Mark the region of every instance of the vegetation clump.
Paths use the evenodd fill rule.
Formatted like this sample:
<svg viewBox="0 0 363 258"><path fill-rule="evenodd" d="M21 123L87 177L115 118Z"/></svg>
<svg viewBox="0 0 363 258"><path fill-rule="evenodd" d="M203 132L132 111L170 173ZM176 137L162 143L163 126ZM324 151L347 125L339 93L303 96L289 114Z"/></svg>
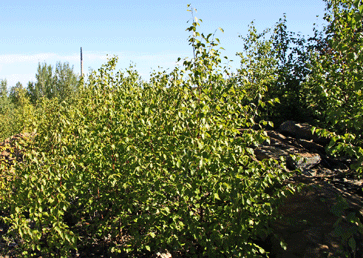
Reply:
<svg viewBox="0 0 363 258"><path fill-rule="evenodd" d="M90 76L87 82L79 81L70 73L68 77L73 86L66 88L55 82L69 67L58 65L55 78L46 66L37 69L53 83L39 80L36 84L29 84L28 90L18 90L18 108L12 113L7 109L6 94L2 94L1 118L14 115L13 124L3 124L4 136L21 132L34 132L34 139L16 147L23 152L23 159L10 167L0 164L4 174L12 173L12 177L1 178L0 209L5 212L0 218L10 227L6 235L8 242L15 243L20 254L27 257L50 255L68 257L98 242L109 254L148 255L166 250L174 255L206 257L252 257L268 255L256 240L271 233L268 223L278 218L277 207L286 195L295 190L283 181L291 176L282 161L270 160L257 161L251 148L269 140L263 128L271 127L285 116L284 110L292 105L289 101L307 102L304 108L292 110L302 117L308 117L317 125L325 125L334 135L329 146L332 154L348 153L361 163L363 157L362 144L358 128L361 109L359 66L350 66L350 51L358 55L349 41L354 34L339 30L336 24L346 24L351 16L360 21L363 8L347 0L344 6L330 0L328 7L332 9L333 25L328 27L326 44L334 54L321 59L318 45L305 48L303 39L292 41L297 45L291 55L287 50L290 42L284 20L278 23L270 39L264 39L268 32L258 34L252 23L244 47L245 52L237 53L241 58L241 68L234 74L222 65L217 37L197 32L199 21L196 17L188 29L192 34L188 39L194 54L193 58L183 60L183 65L168 73L164 71L154 72L149 82L142 81L137 71L131 68L114 73L117 57L110 58L108 62ZM301 75L299 81L291 75L292 70ZM346 45L337 43L337 39L346 37ZM355 32L362 27L356 21ZM338 115L326 108L334 108ZM361 173L361 167L356 165L357 171ZM346 77L340 77L341 70Z"/></svg>

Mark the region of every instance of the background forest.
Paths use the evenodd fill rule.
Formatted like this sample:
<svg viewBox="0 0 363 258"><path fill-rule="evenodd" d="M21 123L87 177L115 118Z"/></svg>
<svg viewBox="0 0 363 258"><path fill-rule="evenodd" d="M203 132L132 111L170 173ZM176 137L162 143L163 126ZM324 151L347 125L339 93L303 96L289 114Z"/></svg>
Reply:
<svg viewBox="0 0 363 258"><path fill-rule="evenodd" d="M49 253L66 257L97 239L109 238L108 247L112 252L136 254L165 250L186 256L252 256L264 254L264 250L253 241L256 237L269 231L268 222L277 218L276 208L283 197L295 190L281 183L290 175L273 160L255 161L250 147L266 141L265 129L280 125L284 120L307 122L317 127L314 133L331 139L326 151L333 156L349 156L355 163L351 166L359 177L363 171L363 141L362 137L363 91L362 71L363 55L363 5L361 0L326 0L326 26L309 38L287 31L287 21L284 16L273 28L258 32L251 22L248 36L240 36L244 48L236 54L241 58L240 68L234 73L224 64L218 48L219 41L214 34L203 35L198 32L199 20L194 17L191 25L187 29L192 35L187 39L193 49L194 57L182 60L182 65L170 72L155 71L148 82L143 81L136 70L131 67L122 71L113 71L118 57L114 57L85 80L76 75L67 63L39 64L35 82L29 82L26 87L18 83L8 91L6 79L0 82L0 141L19 133L33 133L32 140L19 143L18 148L23 151L23 162L0 163L2 174L0 201L1 219L10 226L8 241L16 241L24 256L38 255ZM246 129L240 137L235 137L241 128Z"/></svg>

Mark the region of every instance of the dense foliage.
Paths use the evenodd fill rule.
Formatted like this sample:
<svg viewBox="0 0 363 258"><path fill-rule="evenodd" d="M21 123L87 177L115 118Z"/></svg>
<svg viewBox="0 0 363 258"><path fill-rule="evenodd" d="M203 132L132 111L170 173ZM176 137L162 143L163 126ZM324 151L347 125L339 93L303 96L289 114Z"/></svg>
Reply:
<svg viewBox="0 0 363 258"><path fill-rule="evenodd" d="M31 104L26 91L19 82L15 87L12 87L10 93L7 92L7 84L6 80L1 81L2 88L0 100L0 139L3 140L6 138L23 131L27 132L30 130L29 126L32 122L32 118L35 107Z"/></svg>
<svg viewBox="0 0 363 258"><path fill-rule="evenodd" d="M267 255L256 240L270 233L269 223L278 217L277 208L283 197L294 189L282 183L289 175L284 168L284 163L272 160L256 161L251 147L269 140L263 128L288 119L310 122L330 130L317 132L334 135L329 146L332 154L342 151L362 161L361 118L362 111L360 51L352 41L360 42L361 19L361 1L328 1L327 21L331 22L325 32L326 38L316 36L310 42L287 31L286 19L280 20L272 31L257 32L253 24L244 40L244 51L236 54L241 57L241 68L234 74L223 65L217 39L214 34L203 35L197 31L199 22L196 18L187 29L191 34L188 40L193 50L194 58L183 60L182 65L171 72L161 71L153 73L149 82L144 82L133 68L115 72L117 57L112 58L88 78L87 82L79 81L67 65L57 64L54 74L51 66L39 64L36 83L29 83L26 89L17 84L11 99L3 80L0 90L0 113L2 138L21 132L36 132L34 138L18 143L17 148L23 152L23 160L10 167L1 160L0 210L4 211L0 218L11 227L6 237L9 242L14 243L23 257L48 255L68 257L95 244L101 245L110 252L128 254L132 256L150 255L167 250L174 255L205 257L253 257Z"/></svg>
<svg viewBox="0 0 363 258"><path fill-rule="evenodd" d="M259 33L252 22L249 27L249 34L245 37L240 36L244 43L244 52L238 52L237 55L241 57L241 67L237 72L237 76L239 83L251 93L249 102L253 102L259 99L266 101L273 101L268 105L262 107L260 116L273 122L278 125L287 120L295 120L301 122L311 122L312 117L306 108L305 100L302 95L302 85L310 71L307 67L309 63L310 57L308 49L317 48L311 41L307 42L304 37L288 31L287 32L286 17L283 18L271 29L267 29Z"/></svg>
<svg viewBox="0 0 363 258"><path fill-rule="evenodd" d="M363 121L362 117L363 113L363 84L362 80L363 72L362 68L363 56L362 50L363 42L362 32L363 30L363 5L361 1L353 1L349 0L339 1L327 1L327 12L325 18L329 23L324 32L326 33L325 45L322 51L314 52L310 68L312 71L305 85L305 97L311 111L314 112L318 120L318 124L324 128L330 130L332 133L320 131L320 133L333 135L332 141L329 147L332 154L348 155L357 159L355 167L358 171L362 172L363 162L363 148L362 133Z"/></svg>
<svg viewBox="0 0 363 258"><path fill-rule="evenodd" d="M363 110L362 79L362 30L363 22L362 15L363 9L361 1L327 1L327 12L324 18L329 24L320 32L315 29L315 35L307 40L303 37L287 31L286 18L279 21L272 31L268 30L258 33L253 24L250 25L250 34L246 37L241 37L244 42L244 53L236 53L242 57L241 66L236 76L238 80L250 94L249 102L255 103L262 99L271 105L261 106L259 119L263 118L272 121L278 125L282 122L290 119L300 122L308 122L326 130L315 130L322 135L329 136L332 140L327 149L331 155L340 155L352 157L355 162L352 167L361 174L363 165L362 118ZM262 90L266 94L261 94Z"/></svg>
<svg viewBox="0 0 363 258"><path fill-rule="evenodd" d="M38 70L36 76L36 82L29 82L27 88L24 88L22 84L19 82L8 91L6 80L0 80L0 88L0 140L3 140L15 134L22 132L28 132L29 128L28 120L31 124L35 112L42 112L41 106L36 106L41 103L43 98L50 99L56 98L60 102L64 101L71 102L76 96L81 81L75 73L68 63L62 63L58 62L53 73L53 67L44 63L42 64L38 63Z"/></svg>
<svg viewBox="0 0 363 258"><path fill-rule="evenodd" d="M34 83L30 82L28 85L28 92L31 100L34 104L43 97L50 99L56 98L60 101L66 100L66 99L74 96L78 89L79 84L79 80L77 76L73 73L73 67L71 68L68 63L63 63L58 62L56 65L53 74L53 66L45 64L38 64L38 71L36 75L36 82Z"/></svg>

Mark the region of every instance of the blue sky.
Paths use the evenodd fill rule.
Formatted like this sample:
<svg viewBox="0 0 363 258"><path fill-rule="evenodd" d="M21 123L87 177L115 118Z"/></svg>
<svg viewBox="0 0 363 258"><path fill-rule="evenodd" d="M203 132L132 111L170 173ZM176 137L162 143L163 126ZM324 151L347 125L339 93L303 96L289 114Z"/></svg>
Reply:
<svg viewBox="0 0 363 258"><path fill-rule="evenodd" d="M199 32L212 33L219 27L224 28L224 33L218 31L216 35L220 40L221 46L226 49L222 54L233 60L232 68L239 67L239 58L234 55L242 50L242 41L237 35L247 35L248 25L253 19L259 31L272 26L286 13L288 30L301 33L305 35L312 35L313 23L322 24L325 4L322 0L242 0L236 1L192 0L126 0L90 0L86 1L52 0L43 1L37 0L1 0L0 7L0 79L7 79L9 87L14 86L18 80L26 87L28 81L35 81L38 62L55 65L57 61L68 62L73 66L76 73L80 73L79 56L80 46L83 50L84 73L88 73L88 68L97 69L107 60L107 55L119 55L118 69L127 68L131 61L136 64L136 68L146 81L149 77L150 72L160 66L165 69L174 67L177 58L192 57L192 48L188 45L187 38L189 34L184 30L191 24L186 22L192 18L191 13L187 11L187 4L192 4L193 8L197 9L196 17L203 20Z"/></svg>

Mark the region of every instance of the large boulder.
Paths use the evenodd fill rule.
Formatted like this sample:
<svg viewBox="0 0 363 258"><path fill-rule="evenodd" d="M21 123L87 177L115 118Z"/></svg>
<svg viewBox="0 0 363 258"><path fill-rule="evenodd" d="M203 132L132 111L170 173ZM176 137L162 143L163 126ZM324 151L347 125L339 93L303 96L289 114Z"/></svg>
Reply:
<svg viewBox="0 0 363 258"><path fill-rule="evenodd" d="M268 131L267 133L270 138L270 143L264 143L253 150L257 159L261 160L270 158L278 160L282 157L284 157L287 163L288 168L293 169L300 169L304 173L309 173L307 170L320 163L321 157L318 153L312 152L304 147L302 143L301 145L298 140L293 138L274 131ZM313 147L321 150L323 147L317 144L309 143Z"/></svg>
<svg viewBox="0 0 363 258"><path fill-rule="evenodd" d="M287 134L299 139L305 139L314 141L314 142L325 146L327 144L330 142L330 139L323 137L321 137L317 135L312 133L312 126L306 123L297 123L293 121L289 120L281 124L278 131L284 134Z"/></svg>

